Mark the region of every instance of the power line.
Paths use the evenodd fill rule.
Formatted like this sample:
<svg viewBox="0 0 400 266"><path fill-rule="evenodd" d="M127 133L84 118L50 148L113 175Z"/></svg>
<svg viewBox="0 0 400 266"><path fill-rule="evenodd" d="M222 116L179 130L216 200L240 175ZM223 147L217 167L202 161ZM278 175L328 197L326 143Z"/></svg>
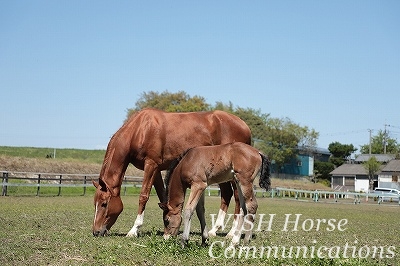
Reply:
<svg viewBox="0 0 400 266"><path fill-rule="evenodd" d="M371 129L364 129L360 130L356 130L350 131L339 132L331 133L321 134L324 136L331 136L344 135L348 135L355 134L364 133L370 130Z"/></svg>

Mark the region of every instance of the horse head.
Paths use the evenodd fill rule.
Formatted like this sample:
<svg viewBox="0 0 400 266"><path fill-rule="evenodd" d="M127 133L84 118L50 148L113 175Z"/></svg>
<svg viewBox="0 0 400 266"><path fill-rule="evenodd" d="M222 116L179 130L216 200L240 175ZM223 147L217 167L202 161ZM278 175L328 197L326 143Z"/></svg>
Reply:
<svg viewBox="0 0 400 266"><path fill-rule="evenodd" d="M168 239L170 235L175 236L178 234L182 219L181 216L180 212L181 208L177 208L175 209L171 207L168 203L159 203L159 207L163 210L164 233L164 239Z"/></svg>
<svg viewBox="0 0 400 266"><path fill-rule="evenodd" d="M119 215L123 209L123 204L121 199L119 193L115 193L113 189L109 187L105 181L99 178L99 182L92 181L94 186L96 187L96 191L94 196L94 200L95 212L93 226L93 236L104 236L110 229L117 219Z"/></svg>

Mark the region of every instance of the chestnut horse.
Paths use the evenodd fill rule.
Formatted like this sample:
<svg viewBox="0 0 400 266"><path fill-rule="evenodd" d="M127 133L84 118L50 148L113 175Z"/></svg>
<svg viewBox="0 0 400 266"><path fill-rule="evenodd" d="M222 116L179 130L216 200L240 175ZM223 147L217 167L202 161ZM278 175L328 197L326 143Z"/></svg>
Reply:
<svg viewBox="0 0 400 266"><path fill-rule="evenodd" d="M170 163L182 153L190 148L197 146L214 145L232 142L242 142L250 144L251 140L251 133L249 127L240 118L222 111L177 113L170 113L154 109L144 109L132 115L112 137L108 145L98 181L93 181L93 185L97 188L94 197L95 212L93 226L93 236L105 235L123 210L123 204L120 197L120 190L124 175L129 163L144 171L144 175L139 200L137 216L134 225L126 236L137 236L139 227L143 224L145 206L148 200L152 184L155 188L159 199L163 203L165 192L164 183L160 171L168 169ZM222 213L226 213L233 191L230 183L221 184L222 191L221 196L221 205ZM235 213L239 213L239 204L236 196L236 203Z"/></svg>
<svg viewBox="0 0 400 266"><path fill-rule="evenodd" d="M206 229L204 203L204 191L209 185L232 181L236 182L238 189L240 198L241 216L239 214L238 225L231 241L231 245L236 245L239 243L244 223L244 214L248 223L253 223L258 206L253 189L253 182L257 175L260 175L259 183L260 187L268 190L270 186L270 163L267 157L253 147L240 142L221 145L196 147L189 150L172 164L166 178L167 182L167 197L166 202L158 204L164 211L163 215L164 221L164 238L168 238L170 235L177 236L182 219L181 214L184 203L187 188L191 189L189 197L183 212L184 226L182 237L182 245L184 246L188 243L190 228L191 218L195 208L201 225L202 243L204 245L208 237ZM248 242L253 234L249 228L245 233L244 241Z"/></svg>

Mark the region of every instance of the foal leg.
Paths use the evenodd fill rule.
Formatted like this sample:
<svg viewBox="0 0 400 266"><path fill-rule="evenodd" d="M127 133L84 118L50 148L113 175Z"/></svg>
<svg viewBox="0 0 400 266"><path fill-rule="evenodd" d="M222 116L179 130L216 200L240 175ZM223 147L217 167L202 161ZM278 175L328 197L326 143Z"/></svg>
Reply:
<svg viewBox="0 0 400 266"><path fill-rule="evenodd" d="M240 211L236 218L237 222L237 225L233 234L233 236L231 242L231 246L235 246L239 244L243 228L244 220L244 216L247 215L247 210L245 202L245 199L242 190L242 186L236 183L236 187L238 192L238 196L240 204ZM238 174L237 176L237 180L241 180L240 176Z"/></svg>
<svg viewBox="0 0 400 266"><path fill-rule="evenodd" d="M162 179L160 171L157 168L157 164L152 161L146 161L144 169L144 174L141 191L139 198L138 213L134 225L131 229L126 236L131 238L132 236L137 237L139 229L143 224L144 214L145 207L150 195L150 191L156 178L157 180L156 185L155 185L157 193L159 197L163 198L161 188L159 185L160 181L162 184Z"/></svg>
<svg viewBox="0 0 400 266"><path fill-rule="evenodd" d="M224 222L225 218L233 193L232 187L230 182L225 182L227 183L223 183L219 184L221 196L221 203L219 212L216 220L215 223L212 228L208 233L212 237L216 236L216 232L221 229L223 230L225 226L224 227Z"/></svg>
<svg viewBox="0 0 400 266"><path fill-rule="evenodd" d="M253 189L253 184L250 182L246 182L245 184L241 185L241 190L245 204L245 207L247 211L246 220L246 222L241 229L245 231L244 242L244 243L248 243L250 240L252 236L252 230L251 230L254 224L254 221L258 205ZM247 228L243 228L245 224Z"/></svg>
<svg viewBox="0 0 400 266"><path fill-rule="evenodd" d="M208 238L208 233L206 228L205 211L205 205L204 207L205 200L205 196L203 191L196 208L196 213L198 218L200 222L201 227L202 239L202 246L206 246L206 242Z"/></svg>
<svg viewBox="0 0 400 266"><path fill-rule="evenodd" d="M232 238L238 228L238 216L240 216L240 210L241 206L240 205L239 194L237 186L238 185L234 182L230 182L233 190L233 193L235 201L234 217L233 224L231 229L226 236L226 238Z"/></svg>
<svg viewBox="0 0 400 266"><path fill-rule="evenodd" d="M207 185L203 183L203 186L200 186L192 185L191 190L188 201L185 207L183 214L183 219L184 227L182 235L182 245L183 247L188 244L190 229L191 218L196 207Z"/></svg>

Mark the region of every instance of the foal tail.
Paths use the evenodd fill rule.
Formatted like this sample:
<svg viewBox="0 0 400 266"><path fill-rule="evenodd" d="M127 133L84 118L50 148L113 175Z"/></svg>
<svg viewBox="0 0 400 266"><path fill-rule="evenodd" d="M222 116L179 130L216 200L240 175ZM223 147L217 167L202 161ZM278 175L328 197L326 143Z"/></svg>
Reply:
<svg viewBox="0 0 400 266"><path fill-rule="evenodd" d="M270 160L264 154L260 153L260 155L262 159L261 171L260 175L259 184L260 187L266 189L267 191L269 190L271 185L270 174Z"/></svg>

